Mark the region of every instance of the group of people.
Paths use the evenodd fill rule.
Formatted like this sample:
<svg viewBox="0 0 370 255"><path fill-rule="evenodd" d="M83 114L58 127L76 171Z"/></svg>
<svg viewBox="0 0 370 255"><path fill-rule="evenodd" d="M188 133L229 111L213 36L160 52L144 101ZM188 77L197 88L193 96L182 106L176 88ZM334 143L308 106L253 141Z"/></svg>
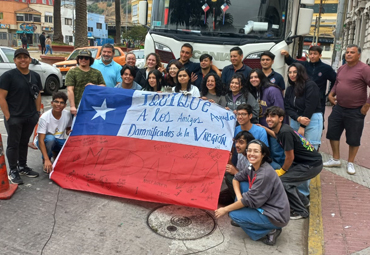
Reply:
<svg viewBox="0 0 370 255"><path fill-rule="evenodd" d="M52 54L52 44L51 37L49 35L45 37L45 32L41 32L43 33L39 36L39 40L41 48L41 54L45 54L45 55L50 51L51 56Z"/></svg>
<svg viewBox="0 0 370 255"><path fill-rule="evenodd" d="M152 52L146 56L146 68L138 69L135 65L135 54L128 52L126 56L126 63L123 67L113 61L114 47L109 44L102 46L102 59L94 60L90 51L85 49L81 50L77 57L78 66L67 73L66 82L68 96L61 92L54 94L52 98L52 109L39 117L41 99L39 94L31 94L24 84L33 84L41 91L41 83L39 75L29 70L30 56L26 49L18 49L15 53L14 58L17 68L3 74L0 78L0 106L4 114L4 120L8 133L7 155L10 167L9 178L12 183L23 184L20 174L35 178L39 174L27 166L27 143L34 127L39 119L38 135L34 141L42 153L45 172L49 173L52 169L51 158L55 159L71 129L72 116L77 114L79 104L86 86L95 85L121 89L129 89L159 92L171 92L180 93L212 102L234 112L237 122L234 137L235 141L225 173L225 181L228 188L221 192L219 203L225 206L215 210L216 218L229 213L233 225L240 226L254 240L260 240L269 245L274 245L284 226L292 219L307 218L309 214L307 209L310 204L308 182L322 171L323 166L329 167L340 166L339 153L339 140L344 129L350 149L347 168L349 174L355 174L353 162L359 147L365 116L370 106L370 100L367 96L366 90L370 83L370 67L360 61L361 49L355 45L348 45L346 52L346 64L339 68L337 75L329 65L321 61L321 48L313 45L309 50L310 63L293 60L285 50L280 51L288 65L287 79L290 85L286 88L283 76L272 69L275 57L273 53L266 51L259 56L262 69L252 69L243 63L243 51L237 46L230 50L231 65L225 67L221 73L212 63L213 57L207 54L200 55L199 63L191 62L193 47L187 43L181 47L180 58L173 60L164 68L158 54ZM318 151L323 130L325 103L328 80L332 84L328 99L335 105L328 121L327 135L333 150L333 158L324 163ZM69 99L70 111L64 110Z"/></svg>

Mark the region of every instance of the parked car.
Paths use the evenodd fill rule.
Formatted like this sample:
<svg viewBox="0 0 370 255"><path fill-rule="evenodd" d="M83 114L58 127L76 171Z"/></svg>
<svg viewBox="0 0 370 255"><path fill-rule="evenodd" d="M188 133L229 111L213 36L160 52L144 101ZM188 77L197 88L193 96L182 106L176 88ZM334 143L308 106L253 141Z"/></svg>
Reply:
<svg viewBox="0 0 370 255"><path fill-rule="evenodd" d="M134 50L130 51L133 52L135 54L136 58L136 66L139 68L144 68L145 66L145 57L144 50L142 49L138 50Z"/></svg>
<svg viewBox="0 0 370 255"><path fill-rule="evenodd" d="M40 62L36 59L32 59L30 66L29 64L29 69L36 72L40 75L44 93L48 94L52 94L52 93L57 91L63 86L62 77L60 70L48 64ZM14 55L15 49L7 47L0 46L0 76L5 72L11 69L17 68L14 62Z"/></svg>
<svg viewBox="0 0 370 255"><path fill-rule="evenodd" d="M54 63L53 66L57 68L61 71L63 79L63 83L64 83L65 77L70 68L76 66L77 61L76 61L78 53L83 49L87 49L90 50L94 59L99 59L101 56L101 47L103 46L90 46L92 47L87 47L79 48L75 49L66 59L65 61ZM125 55L121 48L115 47L115 51L113 60L118 63L118 64L123 65L126 63L125 59Z"/></svg>

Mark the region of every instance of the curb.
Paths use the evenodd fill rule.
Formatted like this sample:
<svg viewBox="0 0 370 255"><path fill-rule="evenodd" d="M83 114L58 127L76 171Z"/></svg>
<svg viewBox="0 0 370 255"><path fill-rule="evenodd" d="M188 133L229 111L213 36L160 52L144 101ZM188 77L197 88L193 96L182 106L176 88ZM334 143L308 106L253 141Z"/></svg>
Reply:
<svg viewBox="0 0 370 255"><path fill-rule="evenodd" d="M320 255L324 254L324 250L323 243L324 245L323 227L322 216L321 203L322 199L321 192L321 186L320 175L318 175L313 179L311 180L310 189L310 211L309 222L308 245L308 255Z"/></svg>

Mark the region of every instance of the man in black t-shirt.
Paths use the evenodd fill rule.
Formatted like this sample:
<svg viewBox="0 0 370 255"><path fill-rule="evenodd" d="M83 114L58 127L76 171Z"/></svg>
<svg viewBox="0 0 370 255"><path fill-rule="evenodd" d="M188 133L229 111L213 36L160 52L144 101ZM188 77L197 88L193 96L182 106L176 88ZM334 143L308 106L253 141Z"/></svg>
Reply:
<svg viewBox="0 0 370 255"><path fill-rule="evenodd" d="M42 54L44 54L45 50L45 40L46 40L45 36L45 32L41 32L43 33L39 36L39 38L41 49Z"/></svg>
<svg viewBox="0 0 370 255"><path fill-rule="evenodd" d="M16 68L8 71L0 76L0 106L4 116L4 122L8 135L6 153L10 169L9 174L9 179L12 183L19 184L24 184L20 175L25 175L29 177L37 177L40 175L27 166L27 161L28 145L29 139L33 132L33 130L38 121L41 102L41 97L40 93L42 86L40 75L33 71L29 70L29 65L31 61L29 53L26 49L21 48L16 50L14 54L14 61Z"/></svg>
<svg viewBox="0 0 370 255"><path fill-rule="evenodd" d="M296 219L307 218L309 214L306 208L309 206L309 202L308 198L298 191L297 186L304 182L313 178L319 174L323 168L322 157L310 143L307 139L292 129L289 125L283 123L285 114L284 110L276 106L273 106L268 108L265 114L267 124L271 130L266 129L270 135L274 136L283 148L285 153L285 160L282 168L276 171L280 178L285 188L289 199L291 211L291 219Z"/></svg>

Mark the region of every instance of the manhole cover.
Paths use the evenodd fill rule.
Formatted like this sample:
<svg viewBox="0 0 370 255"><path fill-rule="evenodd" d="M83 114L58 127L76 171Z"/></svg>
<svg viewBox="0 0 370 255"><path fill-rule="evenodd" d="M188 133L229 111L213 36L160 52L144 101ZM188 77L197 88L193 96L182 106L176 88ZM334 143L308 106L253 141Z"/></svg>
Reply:
<svg viewBox="0 0 370 255"><path fill-rule="evenodd" d="M180 206L174 205L166 205L153 210L148 216L147 222L149 227L156 233L164 237L172 239L183 240L192 240L201 238L208 235L212 233L216 226L216 224L211 214L203 210L199 209Z"/></svg>

